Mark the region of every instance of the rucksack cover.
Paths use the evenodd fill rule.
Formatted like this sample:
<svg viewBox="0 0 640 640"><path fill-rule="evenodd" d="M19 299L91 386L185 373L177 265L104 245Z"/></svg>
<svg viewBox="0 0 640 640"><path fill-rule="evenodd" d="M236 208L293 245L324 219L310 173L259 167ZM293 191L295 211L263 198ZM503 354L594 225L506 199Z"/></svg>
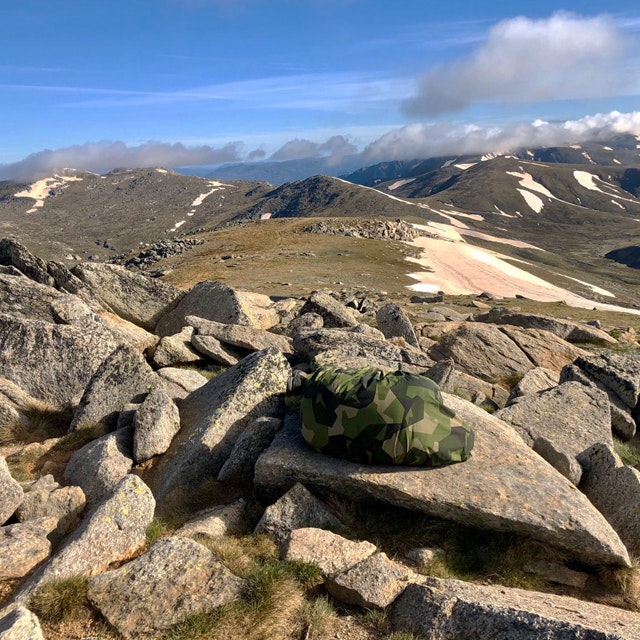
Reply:
<svg viewBox="0 0 640 640"><path fill-rule="evenodd" d="M474 441L474 432L448 408L443 405L441 393L436 383L423 376L401 372L385 373L376 368L342 369L326 365L317 370L306 383L301 402L302 433L309 446L320 452L364 464L434 466L463 461L469 457Z"/></svg>

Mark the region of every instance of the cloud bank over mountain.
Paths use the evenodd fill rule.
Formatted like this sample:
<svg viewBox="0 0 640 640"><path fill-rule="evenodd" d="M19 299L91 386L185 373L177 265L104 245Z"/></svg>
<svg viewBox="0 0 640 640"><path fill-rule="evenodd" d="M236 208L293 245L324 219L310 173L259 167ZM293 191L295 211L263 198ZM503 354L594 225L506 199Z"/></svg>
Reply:
<svg viewBox="0 0 640 640"><path fill-rule="evenodd" d="M205 145L191 148L179 143L148 142L131 147L123 142L95 142L35 153L16 163L0 165L0 179L28 180L49 175L56 169L67 167L105 173L117 167L137 167L160 166L169 167L212 166L230 162L271 160L280 161L310 158L326 158L329 164L339 165L343 159L348 158L352 164L359 154L362 166L382 161L480 153L507 153L523 147L541 147L569 145L590 140L604 141L613 135L627 133L640 136L640 111L625 113L614 111L561 122L534 121L498 126L483 126L475 124L458 124L449 122L409 124L389 131L361 150L346 136L332 136L321 142L297 138L290 140L269 156L260 148L246 153L243 142L233 142L218 148Z"/></svg>
<svg viewBox="0 0 640 640"><path fill-rule="evenodd" d="M411 116L432 116L458 111L479 102L534 102L561 99L587 98L619 94L627 88L628 81L618 71L625 47L625 37L619 26L608 16L584 17L564 12L558 12L545 19L532 19L522 16L501 21L492 27L483 43L468 56L430 68L419 81L416 94L404 102L404 110Z"/></svg>

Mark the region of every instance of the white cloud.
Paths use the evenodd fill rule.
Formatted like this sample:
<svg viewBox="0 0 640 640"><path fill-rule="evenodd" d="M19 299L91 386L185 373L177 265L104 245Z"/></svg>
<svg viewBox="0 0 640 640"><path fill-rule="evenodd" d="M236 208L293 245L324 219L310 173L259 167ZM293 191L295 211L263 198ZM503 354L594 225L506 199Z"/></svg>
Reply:
<svg viewBox="0 0 640 640"><path fill-rule="evenodd" d="M321 143L316 142L306 139L294 139L287 142L271 155L270 159L278 161L307 158L329 157L332 161L339 162L344 156L355 154L358 148L345 137L340 135L336 135Z"/></svg>
<svg viewBox="0 0 640 640"><path fill-rule="evenodd" d="M459 124L445 123L429 124L415 123L390 131L369 145L363 152L363 160L369 163L398 159L407 159L494 152L505 153L525 147L542 147L567 145L590 140L605 140L612 135L622 133L640 134L640 111L626 113L614 112L591 115L580 119L561 122L548 122L537 120L531 123L518 123L509 125L484 127L473 124Z"/></svg>
<svg viewBox="0 0 640 640"><path fill-rule="evenodd" d="M169 166L210 165L239 160L242 147L241 143L233 142L219 148L204 146L189 148L180 143L171 144L151 141L135 146L129 146L122 142L101 141L72 146L53 150L44 150L30 155L20 161L10 164L0 165L0 179L28 180L49 175L54 170L65 167L94 171L100 173L107 172L117 167L125 167L130 168L156 166Z"/></svg>
<svg viewBox="0 0 640 640"><path fill-rule="evenodd" d="M477 102L529 102L614 95L625 91L628 81L617 73L617 65L624 55L625 39L621 30L609 16L600 16L587 18L564 12L559 12L546 19L534 19L518 17L500 22L490 30L484 43L469 56L447 64L433 67L420 79L416 94L404 103L405 111L414 116L435 115L463 109Z"/></svg>

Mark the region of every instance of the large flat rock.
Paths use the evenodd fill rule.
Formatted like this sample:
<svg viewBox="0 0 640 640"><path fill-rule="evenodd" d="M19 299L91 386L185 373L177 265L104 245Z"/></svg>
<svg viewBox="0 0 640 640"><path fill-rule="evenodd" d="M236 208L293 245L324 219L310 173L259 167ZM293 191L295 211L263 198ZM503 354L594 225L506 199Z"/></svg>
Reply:
<svg viewBox="0 0 640 640"><path fill-rule="evenodd" d="M277 434L271 446L258 460L255 470L255 484L260 491L272 497L286 491L297 481L311 487L326 488L354 499L373 499L469 525L496 531L510 531L536 539L568 552L587 564L629 564L628 554L618 536L604 518L577 488L529 448L510 426L466 401L448 394L443 394L446 404L476 430L476 442L471 458L464 462L440 468L409 468L360 465L313 452L301 437L299 417L293 416Z"/></svg>

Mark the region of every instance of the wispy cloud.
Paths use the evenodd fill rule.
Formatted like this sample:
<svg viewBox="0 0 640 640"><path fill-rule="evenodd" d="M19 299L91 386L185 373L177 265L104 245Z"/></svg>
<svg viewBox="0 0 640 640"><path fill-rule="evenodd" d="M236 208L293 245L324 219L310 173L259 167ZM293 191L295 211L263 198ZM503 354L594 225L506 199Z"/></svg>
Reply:
<svg viewBox="0 0 640 640"><path fill-rule="evenodd" d="M358 151L357 147L344 136L340 135L336 135L321 143L316 142L306 139L301 139L297 138L289 141L279 148L276 152L271 155L270 159L275 161L309 158L327 157L332 162L340 162L345 156L354 154Z"/></svg>
<svg viewBox="0 0 640 640"><path fill-rule="evenodd" d="M416 94L403 105L411 116L432 116L463 109L477 102L532 102L568 98L580 98L616 95L628 88L628 82L623 75L617 73L617 67L624 54L625 39L621 29L611 17L603 16L586 18L560 11L547 19L538 20L521 17L505 20L491 28L484 42L472 54L448 64L432 67L420 80Z"/></svg>

